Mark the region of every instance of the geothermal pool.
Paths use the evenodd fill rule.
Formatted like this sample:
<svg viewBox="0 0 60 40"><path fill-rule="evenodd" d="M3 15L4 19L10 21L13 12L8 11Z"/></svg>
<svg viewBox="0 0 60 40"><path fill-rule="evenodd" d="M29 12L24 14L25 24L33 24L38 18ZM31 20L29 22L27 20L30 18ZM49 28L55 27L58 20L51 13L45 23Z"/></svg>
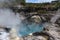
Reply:
<svg viewBox="0 0 60 40"><path fill-rule="evenodd" d="M39 32L43 31L43 27L44 29L43 24L39 24L33 23L32 24L28 25L30 24L25 25L27 24L21 24L19 28L18 29L17 34L18 32L18 36L26 36L30 34L31 33Z"/></svg>

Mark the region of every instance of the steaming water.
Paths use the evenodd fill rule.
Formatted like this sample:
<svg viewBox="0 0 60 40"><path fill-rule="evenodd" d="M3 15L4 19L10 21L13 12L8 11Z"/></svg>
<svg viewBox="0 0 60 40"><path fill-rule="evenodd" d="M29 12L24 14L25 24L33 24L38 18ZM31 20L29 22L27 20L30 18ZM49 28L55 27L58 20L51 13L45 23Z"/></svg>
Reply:
<svg viewBox="0 0 60 40"><path fill-rule="evenodd" d="M19 25L21 26L18 31L18 36L26 36L30 34L31 33L37 32L41 32L43 29L44 28L42 24L40 24L32 23L31 25L27 24L28 25L24 24Z"/></svg>
<svg viewBox="0 0 60 40"><path fill-rule="evenodd" d="M10 10L11 9L5 8L1 8L0 11L0 26L11 28L15 28L16 29L19 36L25 36L31 33L37 32L41 32L43 29L43 28L42 24L38 24L34 23L30 25L29 26L29 22L27 25L25 21L25 23L22 23L22 17L18 17L20 16L17 12L16 16L15 13Z"/></svg>
<svg viewBox="0 0 60 40"><path fill-rule="evenodd" d="M41 32L43 29L43 25L41 24L32 23L30 26L28 22L27 25L25 21L25 23L22 23L22 19L24 18L17 13L15 16L15 14L11 9L7 8L0 8L0 26L11 28L15 28L17 31L17 35L21 36L19 37L29 35L31 33L37 32Z"/></svg>
<svg viewBox="0 0 60 40"><path fill-rule="evenodd" d="M0 4L3 6L0 6L0 26L5 27L11 28L15 28L17 31L17 35L21 36L25 36L31 33L37 32L41 32L43 29L43 25L42 24L38 24L34 23L30 25L29 26L29 22L26 26L26 23L22 23L22 21L24 18L20 15L17 13L15 16L15 14L11 9L7 8L6 9L3 5L5 1L6 2L9 4L12 3L8 0L0 0ZM3 4L2 5L2 3L3 3ZM5 3L5 5L6 5L6 4ZM8 6L7 5L7 7L8 7ZM4 8L1 8L2 7Z"/></svg>

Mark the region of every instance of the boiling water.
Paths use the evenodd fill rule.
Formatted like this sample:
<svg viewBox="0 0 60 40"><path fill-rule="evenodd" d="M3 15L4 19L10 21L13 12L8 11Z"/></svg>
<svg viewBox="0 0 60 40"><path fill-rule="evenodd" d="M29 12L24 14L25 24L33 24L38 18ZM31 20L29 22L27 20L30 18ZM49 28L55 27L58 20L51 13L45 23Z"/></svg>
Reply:
<svg viewBox="0 0 60 40"><path fill-rule="evenodd" d="M3 6L7 4L4 4L4 2L7 2L8 3L8 5L11 3L9 0L0 0L0 4L2 4L2 6L0 7L0 26L10 28L12 29L15 28L16 31L17 31L17 35L19 35L19 36L26 36L26 35L29 35L30 33L34 33L34 32L41 32L43 30L43 25L42 24L36 24L36 23L33 23L30 26L29 23L26 25L26 23L22 23L22 20L24 20L24 18L22 18L23 16L20 15L20 14L16 13L16 16L15 13L10 8L6 8ZM3 4L2 3L3 3ZM3 5L4 4L4 5ZM8 7L8 6L7 7ZM3 8L2 8L3 7Z"/></svg>
<svg viewBox="0 0 60 40"><path fill-rule="evenodd" d="M21 15L17 13L15 16L15 14L11 9L7 8L0 8L0 26L10 28L12 28L10 29L15 28L17 31L17 35L21 36L25 36L31 34L29 33L40 32L43 30L43 25L41 24L32 23L30 26L29 23L27 25L25 21L25 23L22 23L23 18L24 19L22 15L21 17Z"/></svg>

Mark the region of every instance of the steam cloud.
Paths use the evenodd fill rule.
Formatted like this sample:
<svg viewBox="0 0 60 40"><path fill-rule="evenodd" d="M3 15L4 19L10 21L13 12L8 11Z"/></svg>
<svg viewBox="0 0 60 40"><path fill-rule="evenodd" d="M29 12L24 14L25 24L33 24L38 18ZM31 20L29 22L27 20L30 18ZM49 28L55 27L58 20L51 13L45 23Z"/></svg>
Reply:
<svg viewBox="0 0 60 40"><path fill-rule="evenodd" d="M3 26L9 27L16 26L20 23L20 21L19 14L16 14L15 16L14 12L9 9L3 8L1 8L0 11L0 25Z"/></svg>

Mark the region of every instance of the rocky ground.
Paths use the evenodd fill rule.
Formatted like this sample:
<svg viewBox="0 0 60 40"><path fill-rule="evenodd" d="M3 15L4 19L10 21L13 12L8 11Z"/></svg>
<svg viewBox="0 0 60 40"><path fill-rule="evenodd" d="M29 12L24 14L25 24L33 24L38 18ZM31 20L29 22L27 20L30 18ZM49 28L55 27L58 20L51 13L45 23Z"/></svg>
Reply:
<svg viewBox="0 0 60 40"><path fill-rule="evenodd" d="M48 26L45 32L47 35L44 35L44 34L41 36L42 35L38 36L28 36L23 39L24 40L60 40L60 30L59 32L60 28L59 26L56 26L56 24L51 25L51 24L46 25ZM48 35L50 36L47 36Z"/></svg>

